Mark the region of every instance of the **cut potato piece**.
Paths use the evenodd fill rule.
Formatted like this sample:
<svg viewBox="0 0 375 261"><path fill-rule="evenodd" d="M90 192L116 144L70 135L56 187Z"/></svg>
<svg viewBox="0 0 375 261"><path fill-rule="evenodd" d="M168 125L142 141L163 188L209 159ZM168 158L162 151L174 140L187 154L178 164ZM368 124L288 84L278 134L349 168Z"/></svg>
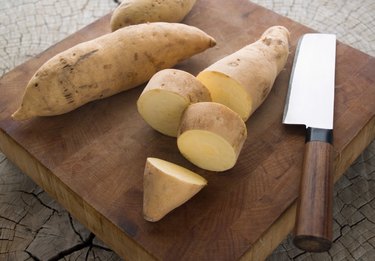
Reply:
<svg viewBox="0 0 375 261"><path fill-rule="evenodd" d="M161 71L160 71L153 76L143 91L137 102L138 111L145 121L154 129L168 136L176 137L183 111L192 103L206 101L211 101L211 97L207 88L192 75L184 71L173 69L166 69Z"/></svg>
<svg viewBox="0 0 375 261"><path fill-rule="evenodd" d="M284 67L288 58L289 50L289 32L285 27L279 26L274 26L265 31L259 40L216 62L198 74L197 79L201 81L209 90L213 101L224 104L236 112L246 121L255 110L261 105L268 95L272 87L277 76Z"/></svg>
<svg viewBox="0 0 375 261"><path fill-rule="evenodd" d="M249 108L252 108L252 100L250 96L246 90L242 85L235 80L223 73L215 71L205 71L200 73L198 78L203 84L209 88L212 99L212 101L223 104L227 106L231 109L236 112L241 116L243 120L246 120L249 114Z"/></svg>
<svg viewBox="0 0 375 261"><path fill-rule="evenodd" d="M144 217L146 220L154 222L159 220L171 211L186 202L203 188L207 183L206 179L195 173L185 168L170 162L156 158L147 158L144 174L144 189L143 212Z"/></svg>
<svg viewBox="0 0 375 261"><path fill-rule="evenodd" d="M247 136L247 131L246 126L239 115L224 105L213 102L202 102L190 105L185 111L182 118L178 136L177 143L179 150L184 157L197 166L203 169L214 171L224 171L232 168L235 164Z"/></svg>

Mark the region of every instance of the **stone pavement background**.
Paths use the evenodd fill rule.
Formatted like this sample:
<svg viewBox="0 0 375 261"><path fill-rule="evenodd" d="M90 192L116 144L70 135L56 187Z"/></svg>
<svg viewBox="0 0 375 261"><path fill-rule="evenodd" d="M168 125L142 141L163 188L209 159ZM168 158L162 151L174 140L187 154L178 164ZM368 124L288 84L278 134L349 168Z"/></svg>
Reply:
<svg viewBox="0 0 375 261"><path fill-rule="evenodd" d="M16 167L0 152L0 260L121 260L118 256L102 243L32 181ZM87 0L18 0L10 1L0 0L0 76L59 41L114 9L120 1L112 0L91 1ZM334 209L334 244L330 252L318 254L305 253L295 248L289 236L273 253L267 260L374 260L375 252L375 143L373 141L335 186ZM339 40L375 57L375 1L371 0L358 1L338 0L254 0L254 2L321 32L336 33Z"/></svg>

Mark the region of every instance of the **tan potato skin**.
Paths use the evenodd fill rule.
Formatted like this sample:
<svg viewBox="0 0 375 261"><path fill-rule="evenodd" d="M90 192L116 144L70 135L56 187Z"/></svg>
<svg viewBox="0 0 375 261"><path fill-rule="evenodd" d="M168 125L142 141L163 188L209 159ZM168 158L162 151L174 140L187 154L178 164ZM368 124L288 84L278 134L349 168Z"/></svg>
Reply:
<svg viewBox="0 0 375 261"><path fill-rule="evenodd" d="M185 111L182 118L178 134L178 137L188 130L205 130L216 134L224 138L230 145L233 149L236 155L236 159L238 157L245 141L247 137L247 129L245 124L239 115L224 105L213 102L201 102L190 105ZM189 160L190 160L188 156L181 153Z"/></svg>
<svg viewBox="0 0 375 261"><path fill-rule="evenodd" d="M221 104L213 102L199 102L201 103L196 103L189 106L184 113L181 122L179 130L179 135L189 130L206 130L217 134L226 139L235 150L239 152L247 136L247 131L246 126L239 115L238 115L227 107Z"/></svg>
<svg viewBox="0 0 375 261"><path fill-rule="evenodd" d="M111 17L110 23L112 31L118 30L120 28L130 25L149 22L181 22L186 15L190 12L196 1L197 0L124 0L114 11Z"/></svg>
<svg viewBox="0 0 375 261"><path fill-rule="evenodd" d="M164 134L169 136L176 137L177 135L178 128L183 112L187 106L193 103L211 101L211 97L208 89L191 74L181 70L173 69L165 69L155 74L150 80L146 86L137 102L138 111L147 122L154 128ZM182 108L167 108L174 111L163 115L157 115L158 119L157 126L152 126L151 122L148 122L144 114L145 110L150 108L145 108L146 104L141 103L143 96L152 91L156 91L159 90L174 93L185 99L186 103L186 107ZM164 126L160 126L166 121L170 121L170 115L174 115L177 110L180 113L178 119L175 119L175 130L167 130ZM168 107L168 104L164 104L165 107Z"/></svg>
<svg viewBox="0 0 375 261"><path fill-rule="evenodd" d="M13 115L13 119L20 120L26 119L36 116L45 116L62 114L71 111L84 104L94 100L104 98L140 85L150 79L157 71L174 66L179 62L205 50L215 45L214 39L202 31L195 27L182 24L161 22L130 26L117 31L77 45L55 56L40 67L27 85L21 106Z"/></svg>
<svg viewBox="0 0 375 261"><path fill-rule="evenodd" d="M155 74L150 80L143 91L141 95L151 90L159 89L168 91L173 92L187 98L191 103L194 103L204 101L211 101L211 97L209 92L207 88L192 75L189 73L181 70L175 69L165 69Z"/></svg>
<svg viewBox="0 0 375 261"><path fill-rule="evenodd" d="M148 221L154 222L158 221L171 211L184 203L201 190L207 184L199 184L185 183L171 176L165 174L165 173L154 166L148 161L146 163L144 173L144 183L143 206L143 217Z"/></svg>
<svg viewBox="0 0 375 261"><path fill-rule="evenodd" d="M284 26L274 26L269 28L264 32L259 40L246 46L234 53L225 57L203 70L203 73L209 71L222 73L241 84L246 90L252 101L252 107L249 114L242 120L246 121L253 112L261 105L268 95L271 90L277 76L286 64L289 53L289 32ZM196 77L200 80L200 74Z"/></svg>

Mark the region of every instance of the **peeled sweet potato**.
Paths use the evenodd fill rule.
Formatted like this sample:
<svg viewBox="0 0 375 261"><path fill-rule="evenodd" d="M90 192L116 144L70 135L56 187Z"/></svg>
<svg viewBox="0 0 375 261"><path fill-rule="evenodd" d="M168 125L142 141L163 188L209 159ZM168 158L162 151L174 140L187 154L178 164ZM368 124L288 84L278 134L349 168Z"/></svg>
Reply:
<svg viewBox="0 0 375 261"><path fill-rule="evenodd" d="M73 110L91 101L107 97L137 86L149 80L157 71L174 66L179 62L205 50L215 45L215 40L204 32L195 27L176 23L161 23L136 24L102 36L93 40L81 43L53 57L39 68L27 85L20 108L12 115L14 119L19 120L28 119L35 116L45 116L62 114Z"/></svg>

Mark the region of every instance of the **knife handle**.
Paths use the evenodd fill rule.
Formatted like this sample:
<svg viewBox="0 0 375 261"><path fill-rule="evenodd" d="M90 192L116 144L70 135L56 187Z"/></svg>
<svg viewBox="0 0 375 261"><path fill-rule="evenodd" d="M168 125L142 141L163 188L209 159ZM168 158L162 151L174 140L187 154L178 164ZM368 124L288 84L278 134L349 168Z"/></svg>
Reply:
<svg viewBox="0 0 375 261"><path fill-rule="evenodd" d="M313 128L308 128L307 131L303 165L303 169L300 186L300 193L297 205L297 214L295 236L293 242L300 249L311 252L321 252L330 250L332 242L332 219L333 183L333 145L332 147L333 134L332 130Z"/></svg>

